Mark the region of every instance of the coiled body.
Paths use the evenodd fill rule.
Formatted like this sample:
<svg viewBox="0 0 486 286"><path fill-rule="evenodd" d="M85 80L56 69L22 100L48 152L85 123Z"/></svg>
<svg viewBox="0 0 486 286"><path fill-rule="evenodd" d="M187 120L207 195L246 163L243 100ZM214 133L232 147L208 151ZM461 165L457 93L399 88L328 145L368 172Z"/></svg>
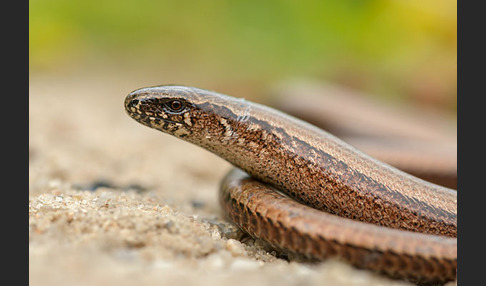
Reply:
<svg viewBox="0 0 486 286"><path fill-rule="evenodd" d="M179 86L161 86L134 90L125 101L125 107L130 116L141 123L203 147L227 160L251 176L235 171L226 177L221 186L221 202L228 215L243 229L252 235L263 239L278 247L320 259L339 257L358 267L376 270L392 276L413 279L419 281L447 281L455 279L457 259L457 196L455 191L429 183L400 171L368 156L321 129L268 107L205 90ZM292 201L276 192L275 187L297 201ZM302 206L300 202L312 207Z"/></svg>

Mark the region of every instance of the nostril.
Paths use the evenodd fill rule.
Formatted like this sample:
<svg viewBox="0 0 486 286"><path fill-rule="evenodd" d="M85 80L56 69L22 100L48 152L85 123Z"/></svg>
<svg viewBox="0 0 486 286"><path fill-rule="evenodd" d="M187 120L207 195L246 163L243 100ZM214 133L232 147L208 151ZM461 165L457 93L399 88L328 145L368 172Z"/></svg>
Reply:
<svg viewBox="0 0 486 286"><path fill-rule="evenodd" d="M138 99L134 99L130 101L128 105L130 107L135 107L139 102L139 100Z"/></svg>

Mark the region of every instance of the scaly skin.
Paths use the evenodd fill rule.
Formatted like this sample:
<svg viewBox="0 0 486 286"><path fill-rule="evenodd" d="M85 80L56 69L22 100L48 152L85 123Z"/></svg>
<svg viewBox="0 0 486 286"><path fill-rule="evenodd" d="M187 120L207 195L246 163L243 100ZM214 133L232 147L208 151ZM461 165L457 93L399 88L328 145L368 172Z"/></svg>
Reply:
<svg viewBox="0 0 486 286"><path fill-rule="evenodd" d="M233 188L223 188L221 199L223 207L239 226L253 235L266 240L279 247L321 259L331 256L337 256L359 267L377 270L393 276L409 278L419 281L448 281L455 278L457 259L457 195L455 191L419 179L376 160L317 127L265 106L205 90L181 86L160 86L139 89L129 94L125 101L125 107L129 115L140 123L198 145L218 155L246 172L253 178L277 188L296 200L320 210L340 216L339 222L332 222L335 216L321 212L317 215L309 215L316 210L305 208L291 209L286 200L259 196L254 191L245 196L231 194L236 190L235 183L230 184ZM238 184L245 192L250 189L244 176L236 176ZM276 193L271 188L262 183L254 181L265 192ZM312 246L303 248L294 242L300 237L303 245ZM257 200L258 210L253 208L248 202ZM340 227L323 226L328 222ZM276 235L280 233L295 233L288 236ZM270 217L273 212L280 220ZM273 204L280 206L270 211Z"/></svg>

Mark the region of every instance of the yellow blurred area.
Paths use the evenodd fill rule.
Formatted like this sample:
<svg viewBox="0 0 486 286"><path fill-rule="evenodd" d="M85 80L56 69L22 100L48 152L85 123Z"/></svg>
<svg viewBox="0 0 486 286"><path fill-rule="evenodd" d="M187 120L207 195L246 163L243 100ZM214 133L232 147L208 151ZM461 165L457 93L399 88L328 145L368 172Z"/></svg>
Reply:
<svg viewBox="0 0 486 286"><path fill-rule="evenodd" d="M288 78L309 78L343 84L378 96L399 100L415 100L436 105L455 113L457 77L457 2L452 0L440 1L385 1L381 0L369 1L254 1L221 0L205 1L162 1L142 0L138 1L52 0L33 0L29 2L30 32L30 73L69 73L78 70L92 70L102 66L107 69L144 73L190 75L190 78L209 79L220 82L235 81L264 85Z"/></svg>

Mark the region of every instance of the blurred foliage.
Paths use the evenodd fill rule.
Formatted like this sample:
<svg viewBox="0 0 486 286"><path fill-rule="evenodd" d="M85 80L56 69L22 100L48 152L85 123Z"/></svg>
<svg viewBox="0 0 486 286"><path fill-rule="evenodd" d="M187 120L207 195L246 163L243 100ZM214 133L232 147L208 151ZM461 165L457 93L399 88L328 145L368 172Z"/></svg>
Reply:
<svg viewBox="0 0 486 286"><path fill-rule="evenodd" d="M256 1L220 0L194 1L145 0L133 1L117 0L30 0L30 51L30 71L35 72L62 71L91 65L121 62L134 66L161 69L179 69L191 74L209 76L223 80L241 79L265 82L293 77L308 77L338 82L380 95L428 98L433 101L442 100L451 109L455 108L457 65L457 2L449 0L410 1L388 0L293 1L287 0Z"/></svg>

